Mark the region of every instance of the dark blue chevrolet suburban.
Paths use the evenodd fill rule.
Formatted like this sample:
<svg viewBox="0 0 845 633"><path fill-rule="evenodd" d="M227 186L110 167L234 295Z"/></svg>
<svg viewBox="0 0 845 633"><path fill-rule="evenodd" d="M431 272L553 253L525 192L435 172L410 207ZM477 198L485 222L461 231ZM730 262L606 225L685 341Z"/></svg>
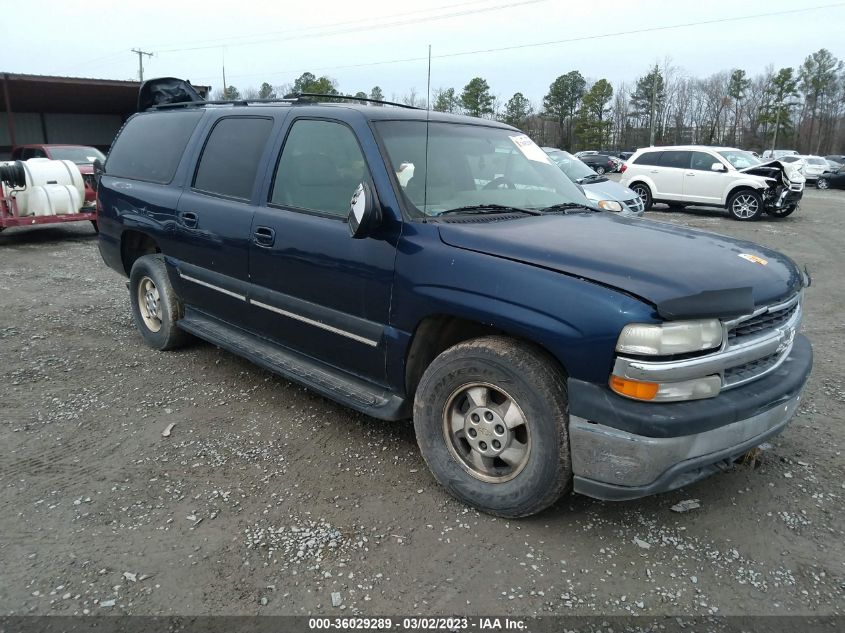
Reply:
<svg viewBox="0 0 845 633"><path fill-rule="evenodd" d="M367 415L390 420L413 419L420 449L434 476L452 495L484 511L507 517L525 516L544 509L569 490L602 499L630 499L680 487L708 475L785 428L796 409L812 365L812 348L799 330L806 277L788 257L755 244L596 209L538 146L516 129L496 122L376 104L321 103L305 96L275 103L214 103L164 90L128 121L115 140L99 180L100 253L108 265L127 277L133 318L146 343L162 351L183 343L189 334L204 339Z"/></svg>

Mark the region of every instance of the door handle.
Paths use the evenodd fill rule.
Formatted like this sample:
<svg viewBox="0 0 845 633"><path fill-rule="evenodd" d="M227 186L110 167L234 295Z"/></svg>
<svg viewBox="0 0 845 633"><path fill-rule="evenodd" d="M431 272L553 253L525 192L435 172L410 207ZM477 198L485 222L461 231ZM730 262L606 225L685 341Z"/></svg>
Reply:
<svg viewBox="0 0 845 633"><path fill-rule="evenodd" d="M254 232L253 237L254 243L259 246L265 247L269 247L273 246L275 238L275 232L272 228L266 227L257 227Z"/></svg>
<svg viewBox="0 0 845 633"><path fill-rule="evenodd" d="M196 213L190 212L184 212L180 214L181 223L185 226L189 228L195 228L198 223L198 217Z"/></svg>
<svg viewBox="0 0 845 633"><path fill-rule="evenodd" d="M695 172L687 172L686 175L689 176L694 176L696 175Z"/></svg>
<svg viewBox="0 0 845 633"><path fill-rule="evenodd" d="M650 169L650 173L657 174L655 173L659 173L659 170L655 169L651 170Z"/></svg>

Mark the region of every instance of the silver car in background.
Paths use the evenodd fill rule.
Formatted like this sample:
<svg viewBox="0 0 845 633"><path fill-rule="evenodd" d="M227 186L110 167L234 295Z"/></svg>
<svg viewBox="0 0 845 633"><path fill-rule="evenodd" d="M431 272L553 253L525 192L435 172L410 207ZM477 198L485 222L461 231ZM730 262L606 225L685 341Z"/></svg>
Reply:
<svg viewBox="0 0 845 633"><path fill-rule="evenodd" d="M588 199L600 208L610 211L620 212L625 215L642 216L644 211L643 200L632 190L608 179L606 175L599 175L579 159L567 152L556 148L544 147L543 149L557 166L564 172L569 179L581 186Z"/></svg>

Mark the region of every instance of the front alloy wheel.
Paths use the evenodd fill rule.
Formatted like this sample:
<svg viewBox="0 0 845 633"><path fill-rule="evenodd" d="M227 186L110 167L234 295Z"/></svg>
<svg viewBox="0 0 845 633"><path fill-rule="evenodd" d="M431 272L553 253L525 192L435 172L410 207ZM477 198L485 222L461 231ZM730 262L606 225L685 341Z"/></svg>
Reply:
<svg viewBox="0 0 845 633"><path fill-rule="evenodd" d="M470 475L482 481L498 483L507 481L517 476L525 467L531 451L530 431L524 414L515 400L502 389L486 383L471 383L458 388L450 397L444 410L443 431L448 446L453 455Z"/></svg>
<svg viewBox="0 0 845 633"><path fill-rule="evenodd" d="M756 192L750 191L740 191L732 196L728 206L730 214L737 220L752 220L758 218L761 214L763 210L762 198Z"/></svg>
<svg viewBox="0 0 845 633"><path fill-rule="evenodd" d="M829 189L829 183L827 179L825 178L819 178L816 185L818 189L825 190Z"/></svg>
<svg viewBox="0 0 845 633"><path fill-rule="evenodd" d="M565 374L562 367L543 350L527 342L500 336L485 336L459 343L443 352L430 363L417 386L414 403L414 425L421 452L434 477L453 496L485 512L506 517L522 517L541 511L556 501L571 486L572 474L568 438L568 405Z"/></svg>

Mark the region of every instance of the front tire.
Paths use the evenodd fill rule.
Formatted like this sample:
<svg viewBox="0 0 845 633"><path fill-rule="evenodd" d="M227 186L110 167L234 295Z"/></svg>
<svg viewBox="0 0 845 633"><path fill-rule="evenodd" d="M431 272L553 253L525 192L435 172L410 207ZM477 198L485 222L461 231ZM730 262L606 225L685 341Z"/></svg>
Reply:
<svg viewBox="0 0 845 633"><path fill-rule="evenodd" d="M183 314L182 304L170 283L162 256L158 255L145 255L135 261L130 272L129 288L133 320L140 333L148 345L159 350L167 350L181 346L189 339L188 334L178 328L176 323Z"/></svg>
<svg viewBox="0 0 845 633"><path fill-rule="evenodd" d="M742 221L749 221L758 219L763 212L763 200L758 192L750 190L740 190L732 195L729 200L727 207L730 214L734 219Z"/></svg>
<svg viewBox="0 0 845 633"><path fill-rule="evenodd" d="M773 217L778 218L784 218L790 215L798 208L797 204L778 209L771 209L766 211L767 214Z"/></svg>
<svg viewBox="0 0 845 633"><path fill-rule="evenodd" d="M643 203L644 211L650 210L653 204L653 200L651 192L648 186L643 183L634 183L630 188L642 199Z"/></svg>
<svg viewBox="0 0 845 633"><path fill-rule="evenodd" d="M432 362L421 378L414 401L414 426L421 453L437 481L454 497L487 513L512 518L527 516L547 508L570 488L572 476L568 437L568 403L564 375L559 366L539 348L501 336L489 336L461 343L445 351Z"/></svg>
<svg viewBox="0 0 845 633"><path fill-rule="evenodd" d="M829 181L825 178L819 178L816 184L816 187L821 190L825 190L829 189Z"/></svg>

